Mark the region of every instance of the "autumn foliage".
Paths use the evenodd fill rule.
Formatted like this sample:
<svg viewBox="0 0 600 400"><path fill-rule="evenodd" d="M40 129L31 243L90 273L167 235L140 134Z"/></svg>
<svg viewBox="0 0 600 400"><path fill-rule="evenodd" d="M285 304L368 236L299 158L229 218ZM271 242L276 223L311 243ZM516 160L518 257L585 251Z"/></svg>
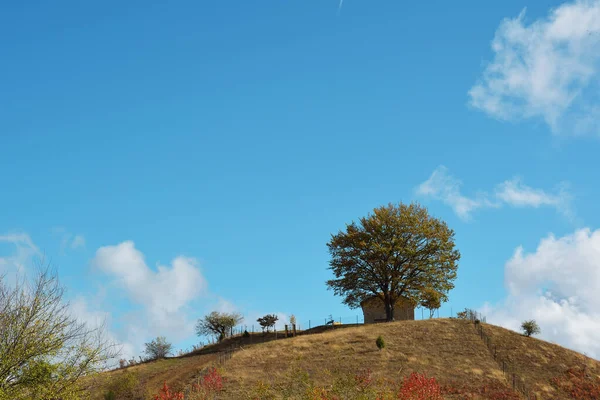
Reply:
<svg viewBox="0 0 600 400"><path fill-rule="evenodd" d="M410 376L405 379L398 394L398 399L407 400L443 400L440 386L433 377L429 379L426 375L413 372Z"/></svg>
<svg viewBox="0 0 600 400"><path fill-rule="evenodd" d="M466 400L474 397L470 394L448 387L442 388L433 377L428 377L424 374L413 372L401 382L385 380L385 389L381 392L381 380L375 380L371 369L364 369L355 374L348 388L362 399L391 400L444 400L443 394L462 394ZM224 388L224 379L216 368L210 368L206 374L200 379L198 383L194 383L190 394L185 396L182 392L175 392L170 389L165 382L159 394L154 396L154 400L205 400L214 399ZM310 400L339 400L346 397L337 392L336 388L315 386L311 384L300 397ZM481 395L488 399L499 400L511 400L520 398L515 392L486 387L481 390ZM590 387L579 384L568 389L580 388L588 397L572 397L576 399L599 399L600 391L589 391ZM253 399L271 398L274 393L269 385L262 384L260 392ZM581 377L581 373L574 373L573 378Z"/></svg>
<svg viewBox="0 0 600 400"><path fill-rule="evenodd" d="M183 400L185 395L181 392L172 392L168 386L166 382L164 382L163 386L159 393L159 394L154 396L154 400Z"/></svg>
<svg viewBox="0 0 600 400"><path fill-rule="evenodd" d="M200 379L198 383L194 383L189 397L190 400L206 400L214 398L217 393L222 392L224 380L222 376L216 368L210 368L206 374ZM176 392L172 391L165 382L158 395L154 395L154 400L183 400L186 398L182 392Z"/></svg>
<svg viewBox="0 0 600 400"><path fill-rule="evenodd" d="M564 393L569 395L569 398L576 399L589 400L600 399L600 378L587 373L586 368L576 367L567 369L563 375L551 379L551 383L555 388Z"/></svg>
<svg viewBox="0 0 600 400"><path fill-rule="evenodd" d="M210 368L207 373L200 379L199 383L194 383L192 386L193 399L201 400L205 400L214 397L218 393L222 391L223 387L224 379L216 368Z"/></svg>

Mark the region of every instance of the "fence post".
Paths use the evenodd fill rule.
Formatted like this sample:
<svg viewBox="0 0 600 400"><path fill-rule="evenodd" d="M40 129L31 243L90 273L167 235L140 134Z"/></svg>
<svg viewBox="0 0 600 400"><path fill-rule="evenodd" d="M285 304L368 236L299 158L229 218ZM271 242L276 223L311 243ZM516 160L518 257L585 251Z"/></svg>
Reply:
<svg viewBox="0 0 600 400"><path fill-rule="evenodd" d="M287 339L288 336L288 326L289 325L285 324L285 333Z"/></svg>
<svg viewBox="0 0 600 400"><path fill-rule="evenodd" d="M296 334L296 324L293 324L293 335L295 338Z"/></svg>

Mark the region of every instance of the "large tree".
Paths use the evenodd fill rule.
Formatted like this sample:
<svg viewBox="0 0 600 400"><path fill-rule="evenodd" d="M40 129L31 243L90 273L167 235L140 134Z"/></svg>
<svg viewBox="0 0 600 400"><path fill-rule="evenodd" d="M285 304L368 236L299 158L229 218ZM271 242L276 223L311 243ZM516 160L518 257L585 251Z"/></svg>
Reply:
<svg viewBox="0 0 600 400"><path fill-rule="evenodd" d="M415 203L408 205L401 203L397 205L391 204L374 209L373 213L347 225L345 231L340 231L332 236L328 246L331 257L330 267L336 279L327 280L327 286L337 295L344 297L344 303L353 308L358 308L362 301L372 296L377 296L383 301L388 322L394 320L394 305L399 298L407 298L415 305L421 301L423 291L428 287L443 295L453 288L460 255L454 244L454 231L449 228L446 223L429 215L427 209Z"/></svg>
<svg viewBox="0 0 600 400"><path fill-rule="evenodd" d="M217 337L218 341L223 340L235 325L237 325L243 318L241 314L234 312L230 313L214 311L198 320L196 327L197 336L212 335Z"/></svg>
<svg viewBox="0 0 600 400"><path fill-rule="evenodd" d="M115 345L106 339L102 328L89 327L75 318L68 304L63 300L64 290L58 281L57 275L48 267L38 267L36 278L30 279L23 274L19 275L14 284L10 284L0 275L0 400L37 399L61 399L65 400L78 399L85 396L85 387L81 379L105 368L109 360L115 359L119 352Z"/></svg>

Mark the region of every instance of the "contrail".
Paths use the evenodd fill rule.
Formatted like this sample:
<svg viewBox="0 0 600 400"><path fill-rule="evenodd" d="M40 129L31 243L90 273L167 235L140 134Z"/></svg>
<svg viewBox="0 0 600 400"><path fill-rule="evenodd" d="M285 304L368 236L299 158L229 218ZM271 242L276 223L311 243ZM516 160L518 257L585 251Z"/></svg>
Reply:
<svg viewBox="0 0 600 400"><path fill-rule="evenodd" d="M339 15L343 6L343 1L345 0L340 0L338 8L338 15Z"/></svg>

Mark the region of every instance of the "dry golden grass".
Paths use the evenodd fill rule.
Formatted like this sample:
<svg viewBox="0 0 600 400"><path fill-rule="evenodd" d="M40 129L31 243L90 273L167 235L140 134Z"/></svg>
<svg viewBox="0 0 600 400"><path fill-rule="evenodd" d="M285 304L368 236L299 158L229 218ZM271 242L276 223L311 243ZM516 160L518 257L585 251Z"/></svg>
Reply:
<svg viewBox="0 0 600 400"><path fill-rule="evenodd" d="M154 394L157 394L165 381L174 390L184 390L204 368L215 363L217 355L197 355L189 357L172 358L144 363L133 366L104 373L100 375L99 379L95 379L94 383L90 389L91 400L101 400L112 382L122 374L127 373L133 373L139 381L141 389L140 398L147 399L152 399Z"/></svg>
<svg viewBox="0 0 600 400"><path fill-rule="evenodd" d="M435 377L440 384L461 388L464 393L476 394L484 386L508 387L508 383L483 342L475 333L473 326L469 322L446 319L435 319L424 321L403 321L386 324L367 325L354 328L332 330L321 334L300 336L291 339L257 345L244 351L237 352L225 367L226 389L223 398L232 399L243 399L261 383L282 387L293 383L293 371L306 371L313 382L320 386L330 386L337 377L352 376L362 369L371 368L374 378L385 378L399 380L414 371ZM381 334L386 344L382 352L377 349L375 340Z"/></svg>
<svg viewBox="0 0 600 400"><path fill-rule="evenodd" d="M508 360L515 373L523 378L527 386L532 388L542 399L564 399L564 395L559 394L550 384L550 379L564 373L567 368L571 367L586 366L587 372L600 377L600 362L573 351L569 350L557 345L543 341L533 337L526 337L520 334L494 325L482 324L484 332L490 337L497 350L497 358Z"/></svg>

